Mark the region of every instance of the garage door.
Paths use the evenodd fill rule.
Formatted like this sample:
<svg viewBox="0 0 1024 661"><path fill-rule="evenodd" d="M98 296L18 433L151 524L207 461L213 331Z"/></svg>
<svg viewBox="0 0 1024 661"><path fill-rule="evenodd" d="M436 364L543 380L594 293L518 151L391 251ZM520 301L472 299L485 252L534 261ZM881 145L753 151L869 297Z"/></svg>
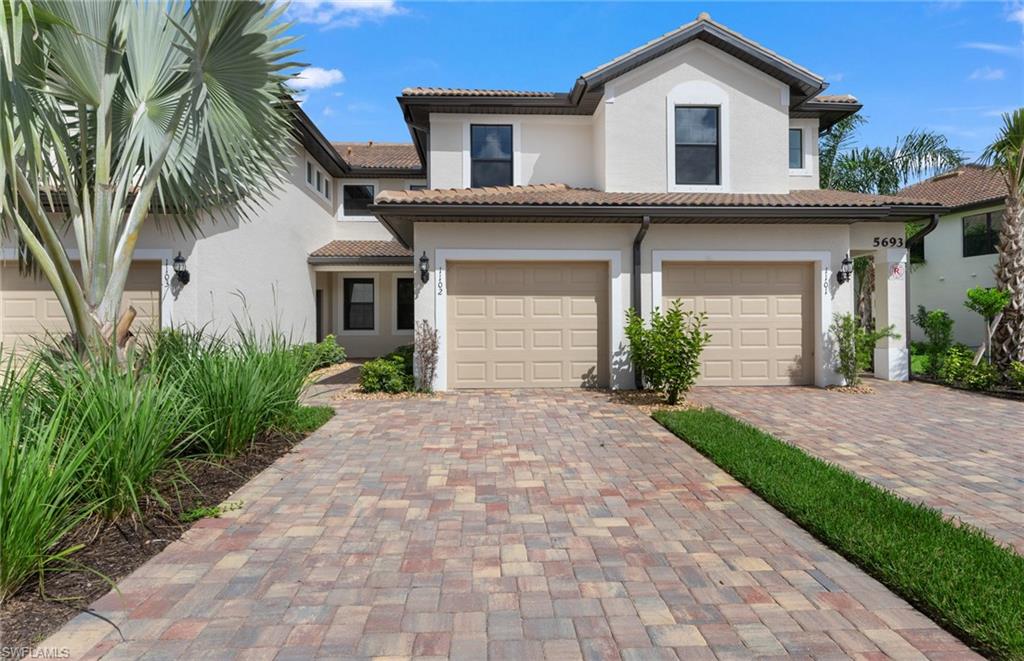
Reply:
<svg viewBox="0 0 1024 661"><path fill-rule="evenodd" d="M812 383L813 379L813 309L812 265L803 263L674 263L663 266L663 310L675 299L680 299L685 308L706 312L712 339L703 356L702 373L697 385L787 385Z"/></svg>
<svg viewBox="0 0 1024 661"><path fill-rule="evenodd" d="M608 272L605 263L499 262L449 262L447 269L448 290L447 309L447 372L449 388L477 388L606 386L608 382Z"/></svg>
<svg viewBox="0 0 1024 661"><path fill-rule="evenodd" d="M5 352L10 351L22 352L33 345L36 338L46 338L47 332L61 337L70 330L62 309L45 278L22 275L16 263L5 261L0 269L0 334ZM138 313L132 328L137 335L142 329L158 327L160 318L160 285L161 263L155 262L137 262L130 271L124 298L125 305L133 305Z"/></svg>

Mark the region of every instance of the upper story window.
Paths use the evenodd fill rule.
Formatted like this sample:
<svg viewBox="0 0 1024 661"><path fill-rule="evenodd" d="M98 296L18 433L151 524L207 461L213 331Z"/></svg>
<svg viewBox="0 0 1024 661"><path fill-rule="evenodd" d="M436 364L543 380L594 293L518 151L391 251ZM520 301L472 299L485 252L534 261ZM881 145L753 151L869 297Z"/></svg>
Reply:
<svg viewBox="0 0 1024 661"><path fill-rule="evenodd" d="M419 191L428 189L426 184L409 184L408 189L410 191Z"/></svg>
<svg viewBox="0 0 1024 661"><path fill-rule="evenodd" d="M343 187L343 214L347 216L364 216L371 215L367 207L373 202L375 194L375 186L367 184L345 184Z"/></svg>
<svg viewBox="0 0 1024 661"><path fill-rule="evenodd" d="M470 125L471 187L498 186L511 186L513 182L513 172L512 125Z"/></svg>
<svg viewBox="0 0 1024 661"><path fill-rule="evenodd" d="M719 150L719 108L708 106L676 106L675 111L675 183L681 185L718 185L720 181Z"/></svg>
<svg viewBox="0 0 1024 661"><path fill-rule="evenodd" d="M993 254L998 252L999 233L1001 228L1002 210L963 217L963 257Z"/></svg>
<svg viewBox="0 0 1024 661"><path fill-rule="evenodd" d="M311 161L306 160L306 184L327 200L331 200L331 189L333 185L333 179L320 169Z"/></svg>
<svg viewBox="0 0 1024 661"><path fill-rule="evenodd" d="M789 169L804 169L803 139L803 130L798 128L791 128L789 131Z"/></svg>

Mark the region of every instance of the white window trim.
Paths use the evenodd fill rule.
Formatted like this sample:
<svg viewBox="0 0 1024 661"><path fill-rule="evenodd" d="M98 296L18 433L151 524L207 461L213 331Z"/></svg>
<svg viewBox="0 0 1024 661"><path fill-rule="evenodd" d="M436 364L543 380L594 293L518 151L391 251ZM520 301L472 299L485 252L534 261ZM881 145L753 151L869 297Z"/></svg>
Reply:
<svg viewBox="0 0 1024 661"><path fill-rule="evenodd" d="M338 203L338 207L340 211L340 219L344 221L369 222L377 222L377 218L371 214L350 215L346 213L344 206L344 186L373 186L374 200L380 192L379 180L363 179L342 179L340 188Z"/></svg>
<svg viewBox="0 0 1024 661"><path fill-rule="evenodd" d="M409 336L413 335L415 326L415 311L413 320L414 328L408 329L400 329L397 327L398 313L398 280L404 278L413 280L414 294L414 311L415 309L415 282L414 275L407 272L393 272L391 282L392 300L391 331L392 335L399 336Z"/></svg>
<svg viewBox="0 0 1024 661"><path fill-rule="evenodd" d="M682 83L673 88L666 97L666 153L667 191L672 192L726 192L730 190L730 102L728 93L721 87L708 81L695 80ZM675 159L675 110L676 106L710 106L719 108L719 134L718 138L719 158L719 185L676 184Z"/></svg>
<svg viewBox="0 0 1024 661"><path fill-rule="evenodd" d="M790 176L808 177L813 176L813 152L812 147L809 143L810 132L806 126L794 125L791 124L788 128L787 133L787 143L786 161L788 167L788 130L800 130L802 136L801 140L803 168L789 168L788 172Z"/></svg>
<svg viewBox="0 0 1024 661"><path fill-rule="evenodd" d="M827 251L757 251L729 250L653 250L652 255L652 296L648 309L644 310L644 316L649 319L650 313L654 306L660 306L663 294L662 275L664 262L813 262L816 274L814 300L817 313L814 330L814 373L815 385L822 387L841 383L841 379L832 364L826 364L827 357L826 350L833 309L831 278L833 254Z"/></svg>
<svg viewBox="0 0 1024 661"><path fill-rule="evenodd" d="M355 272L353 273L345 273L338 277L336 292L337 317L338 321L336 334L342 336L376 336L380 334L379 314L380 310L380 295L379 276L375 273ZM344 330L344 307L345 303L344 296L344 279L372 279L374 297L373 308L374 330Z"/></svg>
<svg viewBox="0 0 1024 661"><path fill-rule="evenodd" d="M303 170L303 177L307 186L317 197L321 201L329 204L333 204L336 193L334 189L334 178L323 169L313 159L306 158L307 169L312 167L312 181L306 179L306 174L307 170ZM316 184L316 180L318 173L325 188L332 188L330 193L331 197L327 197L322 190L317 190Z"/></svg>
<svg viewBox="0 0 1024 661"><path fill-rule="evenodd" d="M512 165L513 175L513 186L523 185L522 179L521 128L521 120L508 118L503 116L484 116L465 119L462 128L463 138L462 160L463 164L463 188L471 188L471 125L511 125L513 133L512 137L513 161Z"/></svg>
<svg viewBox="0 0 1024 661"><path fill-rule="evenodd" d="M446 274L448 261L502 262L507 261L546 261L555 262L576 261L607 262L609 271L609 324L610 344L607 358L612 389L632 388L632 371L626 352L624 325L625 314L622 281L622 250L535 250L493 249L435 249L434 254L434 268L433 279L426 285L432 287L435 294L434 325L439 337L438 362L435 374L434 390L447 390L447 283Z"/></svg>

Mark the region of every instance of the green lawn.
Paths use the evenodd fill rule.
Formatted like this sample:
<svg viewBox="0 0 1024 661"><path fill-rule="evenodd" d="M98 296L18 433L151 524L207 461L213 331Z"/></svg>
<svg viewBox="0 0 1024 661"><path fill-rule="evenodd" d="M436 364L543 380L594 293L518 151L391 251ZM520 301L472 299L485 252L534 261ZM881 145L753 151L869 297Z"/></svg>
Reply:
<svg viewBox="0 0 1024 661"><path fill-rule="evenodd" d="M967 526L957 526L945 519L938 510L911 503L721 412L709 410L657 411L654 418L834 550L850 560L980 652L1000 659L1024 659L1024 558L995 542L980 530Z"/></svg>
<svg viewBox="0 0 1024 661"><path fill-rule="evenodd" d="M277 426L283 431L302 435L311 433L325 424L335 413L334 408L327 406L305 406L301 405L296 407L279 422Z"/></svg>

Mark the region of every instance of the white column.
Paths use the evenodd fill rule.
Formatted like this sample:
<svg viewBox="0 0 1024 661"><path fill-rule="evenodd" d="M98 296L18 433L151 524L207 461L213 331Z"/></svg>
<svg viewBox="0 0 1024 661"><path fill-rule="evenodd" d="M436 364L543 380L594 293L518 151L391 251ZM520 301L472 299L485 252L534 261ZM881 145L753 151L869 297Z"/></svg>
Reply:
<svg viewBox="0 0 1024 661"><path fill-rule="evenodd" d="M908 331L906 321L906 278L909 277L907 251L901 249L882 249L875 251L875 314L876 328L880 329L892 326L894 331L899 337L884 338L877 343L874 352L874 373L877 378L896 381L906 381L909 377L909 354L906 341Z"/></svg>

